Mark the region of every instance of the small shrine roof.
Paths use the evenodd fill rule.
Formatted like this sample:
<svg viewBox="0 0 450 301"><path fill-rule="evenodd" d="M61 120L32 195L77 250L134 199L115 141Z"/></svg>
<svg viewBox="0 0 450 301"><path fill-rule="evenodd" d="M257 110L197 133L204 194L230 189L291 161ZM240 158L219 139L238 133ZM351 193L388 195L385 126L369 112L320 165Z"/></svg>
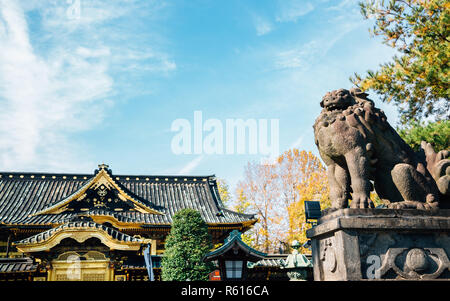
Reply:
<svg viewBox="0 0 450 301"><path fill-rule="evenodd" d="M240 249L247 254L247 258L251 261L257 261L266 258L267 254L256 250L251 247L242 241L240 232L234 229L230 234L225 240L223 245L217 249L207 254L204 259L206 261L216 260L220 256L227 254L229 252L233 252L232 250Z"/></svg>

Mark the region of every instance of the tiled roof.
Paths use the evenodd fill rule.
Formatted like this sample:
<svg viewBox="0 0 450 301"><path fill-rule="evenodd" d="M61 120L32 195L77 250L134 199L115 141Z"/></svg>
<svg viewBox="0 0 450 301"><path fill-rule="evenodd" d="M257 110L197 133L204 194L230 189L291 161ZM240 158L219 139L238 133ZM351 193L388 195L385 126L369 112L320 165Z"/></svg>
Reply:
<svg viewBox="0 0 450 301"><path fill-rule="evenodd" d="M29 244L43 242L49 239L59 232L69 229L96 229L101 230L113 239L124 242L143 242L139 239L120 232L112 228L99 224L89 221L78 221L76 222L72 222L65 224L59 226L18 241L14 242L15 245Z"/></svg>
<svg viewBox="0 0 450 301"><path fill-rule="evenodd" d="M261 260L254 263L248 262L247 264L249 268L262 267L282 267L288 255L289 254L268 254L265 258Z"/></svg>
<svg viewBox="0 0 450 301"><path fill-rule="evenodd" d="M256 221L255 215L242 214L224 209L221 201L218 195L218 191L214 176L153 176L141 175L137 176L125 175L113 175L114 180L120 183L123 188L150 207L154 208L163 214L154 214L135 211L126 211L116 212L100 209L92 209L82 215L104 215L111 216L122 222L139 223L149 226L169 226L172 221L172 216L178 211L185 208L191 208L199 211L205 221L209 224L239 224L247 222L252 223ZM2 172L0 176L0 225L46 225L63 224L73 219L78 214L69 211L65 211L58 214L35 214L60 202L76 192L92 178L94 174L60 174L38 173L12 173Z"/></svg>
<svg viewBox="0 0 450 301"><path fill-rule="evenodd" d="M30 258L0 258L0 273L7 273L28 272L33 272L37 270L37 264L33 262Z"/></svg>
<svg viewBox="0 0 450 301"><path fill-rule="evenodd" d="M48 213L54 214L69 210L78 212L100 207L105 208L111 211L134 210L145 213L156 214L162 214L155 207L151 201L143 199L124 187L117 179L115 179L107 165L102 164L95 172L94 176L75 191L65 198L59 200L46 206L43 210L37 212L33 215L49 214Z"/></svg>
<svg viewBox="0 0 450 301"><path fill-rule="evenodd" d="M251 247L242 241L240 232L234 229L225 240L223 245L216 249L217 250L212 251L205 255L204 260L209 261L216 260L220 256L225 254L229 252L236 247L237 247L243 250L247 253L247 259L250 261L256 261L264 259L267 255L267 254L256 250Z"/></svg>

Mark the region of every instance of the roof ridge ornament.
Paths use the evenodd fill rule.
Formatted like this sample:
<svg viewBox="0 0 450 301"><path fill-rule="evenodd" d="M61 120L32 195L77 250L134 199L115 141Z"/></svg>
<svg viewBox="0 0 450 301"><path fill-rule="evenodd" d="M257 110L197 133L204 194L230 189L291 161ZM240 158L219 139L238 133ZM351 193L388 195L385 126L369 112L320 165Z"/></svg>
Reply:
<svg viewBox="0 0 450 301"><path fill-rule="evenodd" d="M110 169L108 164L102 163L100 164L98 164L98 170L97 168L94 172L94 174L96 174L103 170L107 172L108 174L112 175L112 173L111 169Z"/></svg>
<svg viewBox="0 0 450 301"><path fill-rule="evenodd" d="M241 240L242 240L242 236L241 238L242 233L241 232L237 230L233 230L233 232L232 230L227 238L226 238L224 243L226 243L232 240L236 237Z"/></svg>
<svg viewBox="0 0 450 301"><path fill-rule="evenodd" d="M97 166L101 169L109 169L109 165L108 165L104 163L100 164Z"/></svg>

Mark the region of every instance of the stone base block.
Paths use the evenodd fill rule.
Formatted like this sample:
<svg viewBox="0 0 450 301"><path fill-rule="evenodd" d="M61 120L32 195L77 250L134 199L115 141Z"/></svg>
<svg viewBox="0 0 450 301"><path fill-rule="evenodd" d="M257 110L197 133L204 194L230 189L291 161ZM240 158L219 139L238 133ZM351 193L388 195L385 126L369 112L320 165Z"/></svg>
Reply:
<svg viewBox="0 0 450 301"><path fill-rule="evenodd" d="M311 239L314 271L314 280L434 280L443 279L450 280L450 210L423 211L419 210L369 209L349 209L339 210L326 214L318 221L318 225L307 231L307 236Z"/></svg>

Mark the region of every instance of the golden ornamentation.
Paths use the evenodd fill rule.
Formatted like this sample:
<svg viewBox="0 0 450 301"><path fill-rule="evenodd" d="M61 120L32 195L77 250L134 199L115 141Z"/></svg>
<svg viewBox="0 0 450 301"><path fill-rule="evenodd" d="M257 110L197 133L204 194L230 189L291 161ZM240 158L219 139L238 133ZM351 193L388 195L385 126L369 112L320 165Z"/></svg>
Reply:
<svg viewBox="0 0 450 301"><path fill-rule="evenodd" d="M82 256L87 260L80 260L80 254L72 251L61 254L61 255L56 259L51 262L52 268L49 272L47 277L48 281L110 281L114 280L114 270L111 266L109 259L99 252L91 251Z"/></svg>
<svg viewBox="0 0 450 301"><path fill-rule="evenodd" d="M34 214L32 216L43 214L58 214L66 210L69 203L75 200L81 200L86 191L90 189L98 190L99 187L104 187L102 190L110 189L108 190L114 189L118 191L118 198L125 202L130 201L134 205L134 209L142 213L147 213L163 215L164 214L160 212L143 204L137 200L132 197L122 189L118 185L105 169L100 169L99 172L76 192L62 201L48 208L42 210ZM103 207L104 205L99 204L98 202L97 207ZM117 198L115 201L117 202Z"/></svg>
<svg viewBox="0 0 450 301"><path fill-rule="evenodd" d="M65 228L55 232L49 237L39 242L26 243L22 244L17 243L13 243L17 248L19 252L26 253L45 251L49 250L60 243L64 238L71 238L80 243L82 243L88 239L93 237L98 238L101 242L112 250L124 250L135 251L139 250L142 243L142 241L119 241L108 234L105 230L97 228L85 227L79 226L81 227Z"/></svg>

